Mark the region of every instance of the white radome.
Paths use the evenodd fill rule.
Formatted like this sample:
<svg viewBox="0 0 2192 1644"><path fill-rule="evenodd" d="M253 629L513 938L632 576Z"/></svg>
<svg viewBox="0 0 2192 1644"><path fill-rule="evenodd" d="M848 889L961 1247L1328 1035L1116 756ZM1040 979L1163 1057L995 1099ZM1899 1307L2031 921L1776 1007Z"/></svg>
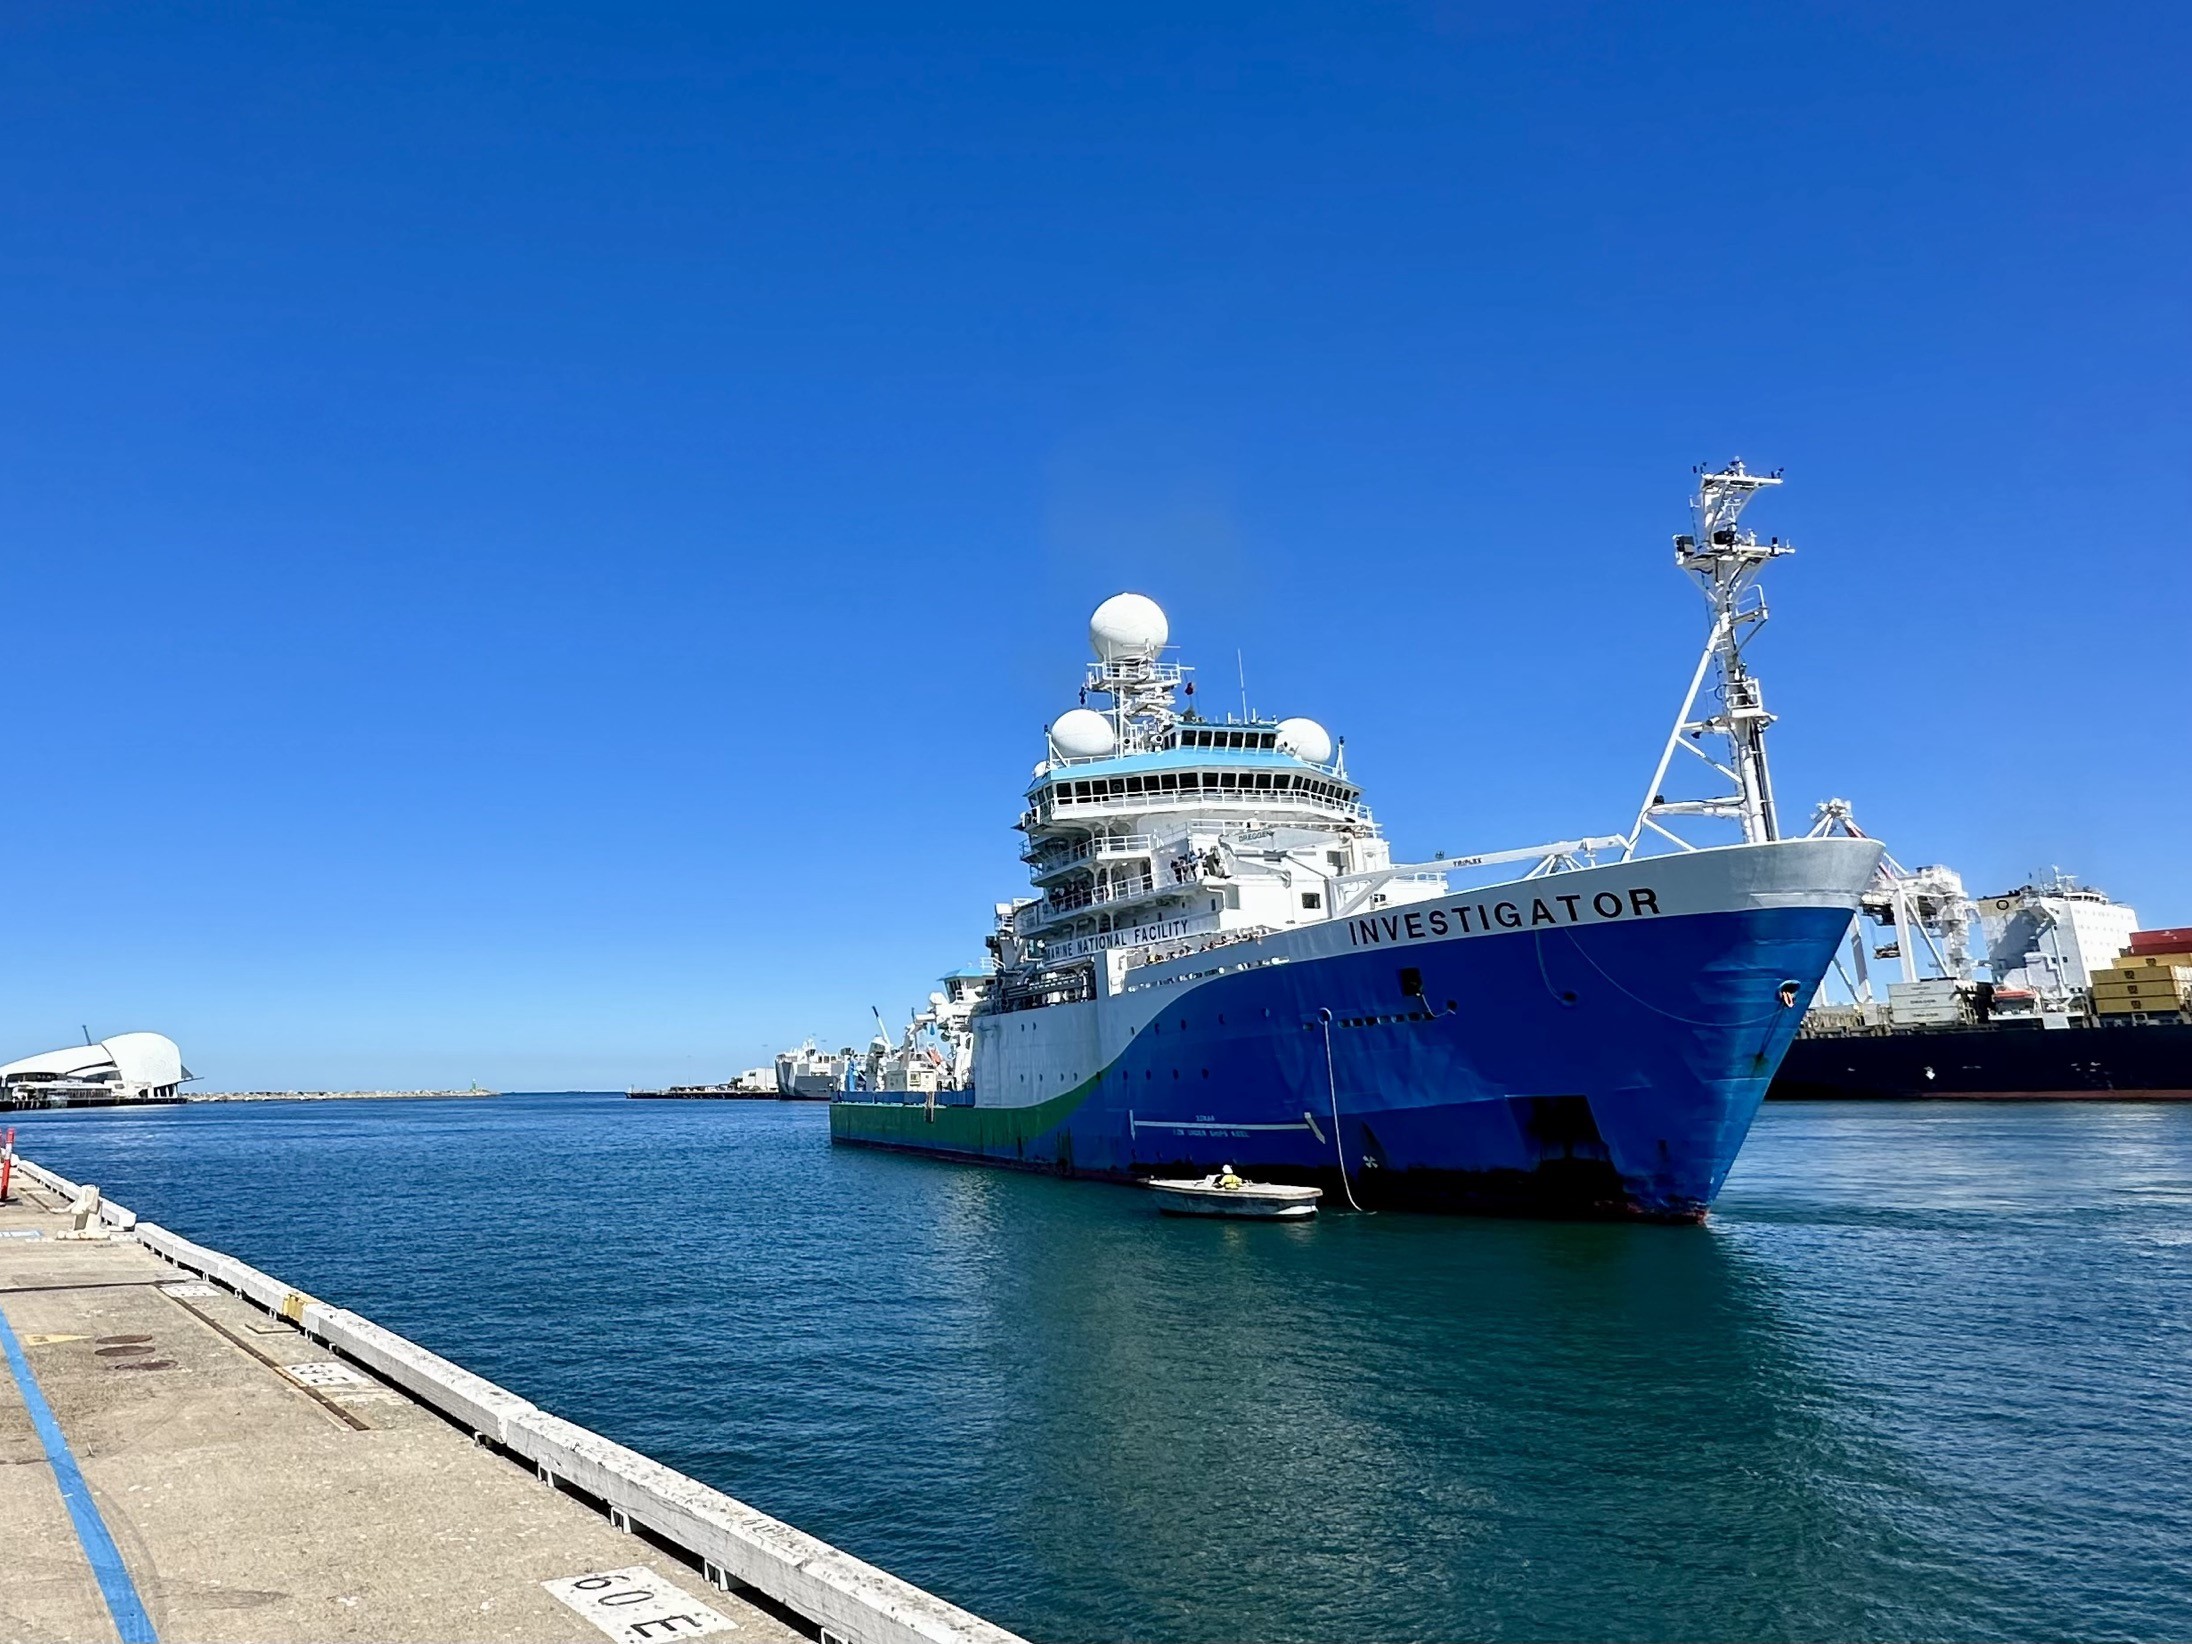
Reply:
<svg viewBox="0 0 2192 1644"><path fill-rule="evenodd" d="M1090 643L1098 659L1109 663L1130 655L1149 656L1165 645L1169 637L1169 624L1164 612L1154 601L1141 594L1128 592L1115 595L1101 603L1090 620Z"/></svg>
<svg viewBox="0 0 2192 1644"><path fill-rule="evenodd" d="M1116 739L1111 723L1100 713L1084 707L1070 710L1060 716L1050 727L1050 738L1058 754L1065 758L1088 758L1101 757L1114 751Z"/></svg>
<svg viewBox="0 0 2192 1644"><path fill-rule="evenodd" d="M1315 765L1330 764L1334 749L1332 738L1322 725L1308 718L1296 717L1283 720L1276 726L1276 741L1281 749Z"/></svg>

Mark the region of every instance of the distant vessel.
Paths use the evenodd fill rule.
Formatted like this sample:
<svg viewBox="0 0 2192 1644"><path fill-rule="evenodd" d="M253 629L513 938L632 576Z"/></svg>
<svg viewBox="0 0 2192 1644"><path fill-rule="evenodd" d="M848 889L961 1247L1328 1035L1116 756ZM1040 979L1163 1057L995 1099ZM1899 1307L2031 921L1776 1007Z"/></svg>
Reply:
<svg viewBox="0 0 2192 1644"><path fill-rule="evenodd" d="M746 1070L725 1083L716 1084L671 1086L652 1089L629 1088L626 1095L632 1099L721 1099L782 1100L774 1066Z"/></svg>
<svg viewBox="0 0 2192 1644"><path fill-rule="evenodd" d="M1874 884L1866 891L1846 955L1832 967L1847 1002L1816 1002L1769 1089L1773 1099L2059 1099L2192 1100L2192 929L2139 930L2135 910L2060 873L1994 896L1970 898L1958 873L1941 865L1910 869L1884 856ZM1846 801L1822 806L1813 832L1861 836ZM1892 965L1883 998L1871 967Z"/></svg>
<svg viewBox="0 0 2192 1644"><path fill-rule="evenodd" d="M785 1099L828 1100L847 1089L853 1057L849 1049L833 1053L820 1051L811 1037L799 1047L780 1053L775 1060L776 1092Z"/></svg>
<svg viewBox="0 0 2192 1644"><path fill-rule="evenodd" d="M987 992L990 976L986 970L968 969L946 976L940 989L930 994L927 1006L913 1015L901 1037L894 1043L877 1012L878 1032L855 1068L852 1087L855 1092L932 1098L966 1087L971 1073L972 1040L968 1025Z"/></svg>
<svg viewBox="0 0 2192 1644"><path fill-rule="evenodd" d="M1122 593L1096 610L1081 703L1052 723L1019 823L1035 894L998 906L989 967L957 976L907 1044L934 1048L935 1086L842 1095L830 1108L834 1140L1115 1180L1201 1177L1228 1160L1262 1180L1340 1189L1354 1202L1471 1211L1696 1220L1712 1202L1880 856L1877 843L1849 836L1780 840L1765 761L1766 710L1743 648L1766 614L1755 578L1789 547L1738 527L1742 507L1777 479L1735 465L1700 476L1695 531L1675 538L1676 560L1706 594L1712 625L1689 690L1630 831L1453 859L1397 864L1346 768L1344 746L1309 718L1204 717L1154 601ZM1671 766L1695 753L1727 787L1700 799L1669 798ZM1699 849L1677 830L1698 817L1738 823L1743 843ZM1521 868L1521 878L1482 885L1485 868Z"/></svg>

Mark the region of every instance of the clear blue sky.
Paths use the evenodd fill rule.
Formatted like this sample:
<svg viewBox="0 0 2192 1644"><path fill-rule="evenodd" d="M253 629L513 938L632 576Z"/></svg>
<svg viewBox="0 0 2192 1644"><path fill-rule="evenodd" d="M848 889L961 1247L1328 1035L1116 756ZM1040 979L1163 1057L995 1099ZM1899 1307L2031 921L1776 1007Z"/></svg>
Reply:
<svg viewBox="0 0 2192 1644"><path fill-rule="evenodd" d="M811 1031L844 1041L978 952L991 904L1022 885L1011 826L1045 719L1073 701L1089 607L1123 586L1155 595L1220 701L1240 648L1257 707L1324 718L1404 854L1496 847L1627 822L1694 651L1701 608L1668 561L1694 462L1738 453L1791 479L1752 518L1798 541L1760 646L1786 811L1841 793L1906 861L1946 860L1989 889L2060 862L2168 923L2192 924L2186 676L2192 32L2180 7L2002 5L1092 7L137 6L52 0L0 20L1 589L10 632L0 1044L10 1054L126 1027L168 1030L211 1085L592 1085L721 1075Z"/></svg>

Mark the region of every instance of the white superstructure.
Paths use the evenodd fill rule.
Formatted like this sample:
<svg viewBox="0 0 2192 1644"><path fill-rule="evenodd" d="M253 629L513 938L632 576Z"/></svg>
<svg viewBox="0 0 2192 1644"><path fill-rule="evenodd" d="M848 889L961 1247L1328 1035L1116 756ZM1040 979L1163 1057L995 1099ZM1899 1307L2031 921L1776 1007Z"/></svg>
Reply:
<svg viewBox="0 0 2192 1644"><path fill-rule="evenodd" d="M2064 998L2090 989L2094 973L2127 950L2139 920L2134 909L2058 871L2042 881L1977 901L1976 913L1986 941L1987 962L1997 986L2029 989L2044 999Z"/></svg>
<svg viewBox="0 0 2192 1644"><path fill-rule="evenodd" d="M1019 823L1036 896L1001 906L992 948L1006 969L1067 967L1082 975L1105 950L1206 942L1230 933L1275 930L1329 918L1359 876L1386 871L1390 854L1344 765L1344 751L1323 727L1308 719L1205 719L1196 709L1186 667L1161 659L1170 629L1163 612L1147 597L1127 592L1103 602L1090 621L1092 651L1079 705L1054 720ZM1404 886L1382 885L1370 895L1378 906L1407 895Z"/></svg>
<svg viewBox="0 0 2192 1644"><path fill-rule="evenodd" d="M799 1047L779 1053L775 1061L776 1086L780 1095L787 1098L817 1098L830 1096L847 1089L848 1075L853 1059L849 1049L833 1053L819 1049L811 1037Z"/></svg>

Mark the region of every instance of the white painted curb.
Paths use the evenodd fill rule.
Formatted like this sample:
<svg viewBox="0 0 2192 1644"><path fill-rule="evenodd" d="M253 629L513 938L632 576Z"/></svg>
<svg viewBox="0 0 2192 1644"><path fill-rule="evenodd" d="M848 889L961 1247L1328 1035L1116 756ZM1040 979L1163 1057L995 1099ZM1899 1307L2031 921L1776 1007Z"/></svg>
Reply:
<svg viewBox="0 0 2192 1644"><path fill-rule="evenodd" d="M512 1446L514 1429L519 1419L540 1414L528 1401L355 1314L313 1302L306 1307L303 1324L308 1333L370 1369L479 1436Z"/></svg>
<svg viewBox="0 0 2192 1644"><path fill-rule="evenodd" d="M296 1323L307 1335L352 1359L467 1430L529 1461L544 1481L565 1483L600 1500L619 1528L639 1526L699 1560L712 1582L750 1585L849 1644L1025 1644L1018 1636L670 1468L558 1417L357 1314L329 1306L236 1259L192 1242L115 1205L104 1205L101 1215L158 1256ZM18 1156L15 1168L47 1190L73 1199L77 1185Z"/></svg>
<svg viewBox="0 0 2192 1644"><path fill-rule="evenodd" d="M81 1186L17 1154L13 1169L43 1188L65 1199L72 1200L82 1191ZM137 1224L136 1215L123 1207L101 1198L100 1221L125 1232L133 1230Z"/></svg>
<svg viewBox="0 0 2192 1644"><path fill-rule="evenodd" d="M1019 1644L1016 1636L780 1521L583 1428L537 1410L516 1422L510 1446L544 1472L603 1499L615 1520L637 1524L701 1557L712 1578L748 1583L845 1639L871 1644Z"/></svg>

